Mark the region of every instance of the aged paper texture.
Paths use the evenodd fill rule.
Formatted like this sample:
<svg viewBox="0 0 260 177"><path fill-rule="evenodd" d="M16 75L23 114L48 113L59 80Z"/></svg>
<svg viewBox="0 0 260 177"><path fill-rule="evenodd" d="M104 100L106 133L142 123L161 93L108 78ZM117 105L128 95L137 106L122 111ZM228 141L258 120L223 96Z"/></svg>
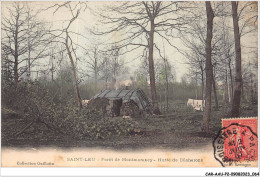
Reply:
<svg viewBox="0 0 260 177"><path fill-rule="evenodd" d="M11 2L3 1L1 5L1 93L2 97L1 108L1 167L221 167L258 167L258 20L258 1L225 2L155 1L82 2L50 1Z"/></svg>

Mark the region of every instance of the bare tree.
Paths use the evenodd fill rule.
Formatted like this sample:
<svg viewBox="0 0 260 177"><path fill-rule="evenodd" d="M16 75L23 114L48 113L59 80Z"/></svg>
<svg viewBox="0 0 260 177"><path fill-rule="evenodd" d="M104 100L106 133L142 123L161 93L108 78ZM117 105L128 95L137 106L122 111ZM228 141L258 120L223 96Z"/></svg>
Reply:
<svg viewBox="0 0 260 177"><path fill-rule="evenodd" d="M115 85L117 81L117 78L120 73L120 71L124 70L123 66L124 64L120 61L119 60L120 53L118 52L120 52L118 48L117 49L116 45L112 45L112 48L110 54L109 53L111 65L112 75L112 84L115 89Z"/></svg>
<svg viewBox="0 0 260 177"><path fill-rule="evenodd" d="M213 65L213 77L212 78L213 90L215 102L215 110L218 110L219 108L218 99L217 94L217 90L216 86L217 88L216 84L217 86L216 81L216 67L214 63Z"/></svg>
<svg viewBox="0 0 260 177"><path fill-rule="evenodd" d="M240 106L241 94L242 83L242 79L241 60L241 51L240 40L240 36L238 20L238 16L237 12L238 2L234 2L231 2L232 6L232 12L234 31L235 43L236 61L236 66L235 73L236 73L235 77L235 81L234 94L232 102L231 116L234 117L238 117L240 114L239 110Z"/></svg>
<svg viewBox="0 0 260 177"><path fill-rule="evenodd" d="M195 21L191 22L191 28L189 28L189 32L190 36L189 37L186 33L182 36L182 40L184 45L188 50L184 51L183 53L184 55L187 59L187 63L189 66L189 76L191 79L195 79L197 81L198 77L200 77L201 89L201 99L204 100L204 98L205 92L204 94L205 86L205 66L206 56L205 52L206 42L205 36L207 31L204 24L204 20L206 23L206 20L202 17L200 17L199 21ZM213 44L213 51L215 45ZM213 43L215 43L215 40L213 40Z"/></svg>
<svg viewBox="0 0 260 177"><path fill-rule="evenodd" d="M120 49L119 49L114 45L112 45L109 50L104 53L102 59L100 66L101 76L105 81L106 89L108 88L108 84L110 81L110 87L111 89L115 89L117 80L120 75L126 73L125 68L124 62L120 57Z"/></svg>
<svg viewBox="0 0 260 177"><path fill-rule="evenodd" d="M159 89L161 89L160 82L161 76L163 77L164 81L165 93L166 109L166 113L168 113L169 105L169 82L174 80L174 77L172 73L172 68L173 68L169 62L167 57L166 56L164 40L163 41L163 56L160 50L156 45L156 47L159 52L160 57L163 61L163 63L159 62L157 62L157 65L155 70L157 74L156 74L159 79ZM161 94L160 96L160 101L161 99ZM159 72L157 71L158 69L159 71ZM162 108L162 105L161 106Z"/></svg>
<svg viewBox="0 0 260 177"><path fill-rule="evenodd" d="M71 34L75 34L75 33L75 32L70 31L70 28L73 23L79 17L80 13L86 9L86 4L82 2L73 3L69 2L63 2L65 3L56 4L48 8L48 9L53 8L55 8L54 15L59 9L64 8L68 10L69 10L71 17L68 22L68 23L64 29L60 30L52 30L55 32L59 31L59 34L53 33L53 35L57 41L52 41L55 42L60 42L64 44L70 61L73 72L73 76L74 80L76 94L79 108L82 108L82 101L79 89L79 82L78 78L76 62L78 58L76 54L76 47L80 44L76 44L72 39ZM83 48L82 46L79 47ZM80 35L78 34L76 34L76 35Z"/></svg>
<svg viewBox="0 0 260 177"><path fill-rule="evenodd" d="M230 35L230 31L226 23L226 17L222 16L221 18L222 23L219 27L220 34L217 34L220 36L219 49L217 52L217 54L214 59L217 63L217 70L219 72L214 74L218 75L219 79L223 81L224 85L224 99L227 104L231 102L233 94L233 70L234 55L233 42Z"/></svg>
<svg viewBox="0 0 260 177"><path fill-rule="evenodd" d="M12 76L12 67L11 69L12 64L8 58L8 54L7 56L6 53L4 46L3 48L2 46L1 51L2 49L1 54L1 71L2 81L6 81L5 80L9 81L13 79Z"/></svg>
<svg viewBox="0 0 260 177"><path fill-rule="evenodd" d="M258 17L255 10L253 10L253 14L249 12L251 12L252 6L249 11L247 10L251 5L256 6L256 4L251 2L245 3L239 11L238 8L239 2L231 2L232 8L232 14L234 31L235 47L236 60L235 61L235 79L233 97L232 101L231 114L232 117L239 117L240 113L241 91L242 93L242 82L241 53L241 43L240 41L242 36L256 30L255 26L256 20L257 22ZM239 27L239 22L242 22L241 29ZM247 14L242 14L245 10Z"/></svg>
<svg viewBox="0 0 260 177"><path fill-rule="evenodd" d="M212 54L213 71L214 71L212 84L215 101L215 108L218 109L218 96L217 91L218 81L222 77L218 76L225 72L221 70L225 67L228 59L229 63L229 69L232 74L233 68L231 68L232 60L231 52L232 46L229 41L226 41L227 37L226 32L227 30L222 29L220 24L225 21L227 14L225 11L228 10L224 6L223 2L214 2L213 5L215 9L213 14L219 19L215 22L216 26L212 31L213 34L212 39L212 49L211 56ZM200 76L202 91L202 100L204 97L204 88L205 68L206 52L205 54L206 40L205 35L206 37L207 29L205 25L206 19L202 16L200 18L190 23L191 28L189 28L188 33L184 34L182 38L184 45L189 49L184 52L184 55L187 59L189 66L190 77L197 81L198 76ZM232 81L232 75L230 77Z"/></svg>
<svg viewBox="0 0 260 177"><path fill-rule="evenodd" d="M93 49L88 51L87 53L88 59L86 61L87 66L90 70L90 71L94 76L95 87L96 85L97 87L98 76L99 76L102 69L103 56L102 55L98 48L98 45L95 45Z"/></svg>
<svg viewBox="0 0 260 177"><path fill-rule="evenodd" d="M253 64L250 62L247 63L243 65L246 66L242 68L242 74L243 82L242 87L241 100L248 101L252 103L252 104L256 103L257 98L256 95L256 90L257 90L255 86L256 86L257 82L257 68L254 68Z"/></svg>
<svg viewBox="0 0 260 177"><path fill-rule="evenodd" d="M165 112L168 113L169 107L169 84L174 81L174 77L172 72L174 68L172 66L169 62L167 57L164 55L165 56L161 56L161 57L163 61L161 62L157 62L156 65L156 73L158 80L157 78L159 85L159 90L161 90L160 94L164 92L164 101L166 102L164 108L165 108ZM171 95L172 96L173 96L172 92ZM163 98L159 99L161 100ZM163 106L162 104L161 107ZM161 95L159 96L161 97Z"/></svg>
<svg viewBox="0 0 260 177"><path fill-rule="evenodd" d="M101 75L102 79L106 80L105 81L105 88L108 89L109 85L108 87L109 78L111 78L112 73L111 71L109 58L106 56L103 61L102 68L102 77Z"/></svg>
<svg viewBox="0 0 260 177"><path fill-rule="evenodd" d="M47 56L49 50L48 45L50 42L50 37L48 32L45 28L42 22L38 21L36 17L39 12L34 12L24 3L17 2L6 8L8 11L7 16L3 17L2 26L3 33L2 40L2 46L4 49L5 54L9 56L8 61L12 63L12 67L14 78L16 84L19 82L20 78L23 74L27 72L29 78L31 68L36 60L38 60Z"/></svg>
<svg viewBox="0 0 260 177"><path fill-rule="evenodd" d="M68 30L70 26L75 20L78 16L80 11L78 10L75 15L71 10L71 13L73 17L74 18L70 19L70 23L69 24L65 30L66 35L65 44L67 51L71 64L73 71L74 79L75 83L75 87L78 100L78 104L81 109L82 107L82 103L80 94L79 90L78 81L77 71L73 56L72 55L73 50L74 50L73 46L70 47L69 45L72 44L72 39L70 38Z"/></svg>
<svg viewBox="0 0 260 177"><path fill-rule="evenodd" d="M48 74L49 72L51 76L51 80L53 83L55 75L55 73L59 70L57 69L61 70L62 69L61 64L62 64L62 60L64 60L63 55L64 51L66 51L66 50L63 46L59 45L53 45L52 49L50 51L49 55L49 59Z"/></svg>
<svg viewBox="0 0 260 177"><path fill-rule="evenodd" d="M190 66L189 69L189 77L196 80L196 86L198 83L198 79L200 76L201 88L201 98L203 101L204 97L204 91L205 83L204 85L205 79L205 59L204 55L202 55L198 53L198 47L194 48L194 46L187 45L185 46L191 49L191 52L185 52L185 56L188 60L187 64Z"/></svg>
<svg viewBox="0 0 260 177"><path fill-rule="evenodd" d="M213 24L214 14L211 5L209 1L205 1L206 5L207 21L207 28L206 47L206 66L205 64L206 77L205 104L205 109L203 117L202 127L202 131L206 132L207 134L209 131L209 124L211 112L211 96L212 84L213 74L211 57L212 49L211 44L212 38Z"/></svg>
<svg viewBox="0 0 260 177"><path fill-rule="evenodd" d="M169 84L168 73L167 73L169 68L168 65L169 67L167 59L164 54L163 61L164 59L164 64L165 78L165 82L166 86L165 91L166 105L166 113L168 113L169 103L168 99L170 98L168 98L169 92Z"/></svg>
<svg viewBox="0 0 260 177"><path fill-rule="evenodd" d="M257 31L258 12L257 2L255 1L250 1L246 2L241 2L236 4L237 6L237 19L241 27L239 30L240 37L246 36L246 35ZM232 8L232 18L233 16L233 5L231 2Z"/></svg>
<svg viewBox="0 0 260 177"><path fill-rule="evenodd" d="M110 30L105 32L100 32L97 34L105 34L123 30L130 32L123 39L116 42L118 48L127 48L127 53L138 49L142 47L148 50L148 61L150 81L150 85L151 93L153 104L153 112L156 114L160 114L157 96L155 80L154 61L154 49L155 43L154 36L157 35L165 39L171 46L175 47L170 41L168 37L172 35L176 35L179 31L184 29L184 25L188 23L184 19L184 15L180 13L183 10L188 8L183 6L178 2L122 2L119 6L113 7L105 7L110 10L108 11L117 14L113 17L104 15L101 15L108 21L102 22L111 26Z"/></svg>

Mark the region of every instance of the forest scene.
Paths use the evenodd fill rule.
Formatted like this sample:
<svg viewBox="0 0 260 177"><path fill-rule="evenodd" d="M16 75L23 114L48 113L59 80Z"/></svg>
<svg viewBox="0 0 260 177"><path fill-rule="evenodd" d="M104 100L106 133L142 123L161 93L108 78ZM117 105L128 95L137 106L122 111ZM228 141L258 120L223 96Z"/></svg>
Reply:
<svg viewBox="0 0 260 177"><path fill-rule="evenodd" d="M36 148L45 147L71 148L76 147L96 147L112 149L140 149L147 148L186 149L201 148L211 143L214 137L221 128L221 118L240 117L257 117L258 113L258 1L203 2L151 1L97 2L34 2L29 2L1 2L1 108L1 131L2 147L32 147Z"/></svg>

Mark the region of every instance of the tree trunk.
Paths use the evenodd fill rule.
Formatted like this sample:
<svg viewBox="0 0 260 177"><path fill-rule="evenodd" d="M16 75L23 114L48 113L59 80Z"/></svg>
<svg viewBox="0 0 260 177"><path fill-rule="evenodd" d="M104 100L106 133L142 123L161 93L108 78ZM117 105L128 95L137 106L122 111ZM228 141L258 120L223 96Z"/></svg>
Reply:
<svg viewBox="0 0 260 177"><path fill-rule="evenodd" d="M160 108L162 112L163 110L162 104L163 106L162 101L162 93L161 89L162 87L160 81L159 83L159 91L158 89L159 93L159 96Z"/></svg>
<svg viewBox="0 0 260 177"><path fill-rule="evenodd" d="M54 69L53 62L52 60L51 73L51 80L53 83L54 79Z"/></svg>
<svg viewBox="0 0 260 177"><path fill-rule="evenodd" d="M233 79L232 72L231 63L231 59L229 59L229 68L230 82L230 89L231 87L230 92L230 99L232 102L233 98Z"/></svg>
<svg viewBox="0 0 260 177"><path fill-rule="evenodd" d="M216 85L215 78L213 75L213 89L214 93L215 105L215 110L219 110L218 100L217 96Z"/></svg>
<svg viewBox="0 0 260 177"><path fill-rule="evenodd" d="M229 88L228 83L228 79L227 68L226 70L225 81L225 85L224 98L225 103L228 105L229 101L229 91L228 86Z"/></svg>
<svg viewBox="0 0 260 177"><path fill-rule="evenodd" d="M98 72L97 57L97 50L95 47L94 56L94 73L95 85L95 89L97 89L97 82Z"/></svg>
<svg viewBox="0 0 260 177"><path fill-rule="evenodd" d="M201 90L202 88L201 92L202 91L201 95L202 93L201 98L203 101L204 99L204 73L202 63L201 63L200 67L201 71L201 75L202 85L201 83L202 87Z"/></svg>
<svg viewBox="0 0 260 177"><path fill-rule="evenodd" d="M233 1L231 2L232 6L232 13L234 29L235 46L236 60L236 65L235 74L236 72L235 78L235 82L233 98L232 103L231 116L234 117L239 117L240 113L239 109L240 109L241 92L242 80L241 60L241 52L240 39L239 28L237 10L238 2Z"/></svg>
<svg viewBox="0 0 260 177"><path fill-rule="evenodd" d="M197 69L196 72L196 76L195 74L196 81L195 79L196 90L195 95L197 100L198 98L198 91L197 78Z"/></svg>
<svg viewBox="0 0 260 177"><path fill-rule="evenodd" d="M17 85L19 80L18 71L18 21L19 15L16 19L15 36L14 34L15 47L14 60L15 58L14 65L14 77L15 85Z"/></svg>
<svg viewBox="0 0 260 177"><path fill-rule="evenodd" d="M18 73L18 56L15 56L14 67L14 77L15 85L19 84L18 83L19 78Z"/></svg>
<svg viewBox="0 0 260 177"><path fill-rule="evenodd" d="M31 59L30 61L31 57L31 51L30 36L31 31L30 24L30 17L29 19L30 15L30 10L28 13L28 30L27 28L28 32L28 37L27 41L28 49L28 72L27 76L28 78L26 79L31 80Z"/></svg>
<svg viewBox="0 0 260 177"><path fill-rule="evenodd" d="M82 108L82 101L79 90L77 75L75 64L73 58L71 54L71 52L68 45L68 35L67 33L66 40L66 47L70 60L72 66L74 79L75 83L76 94L77 96L78 104L79 108Z"/></svg>
<svg viewBox="0 0 260 177"><path fill-rule="evenodd" d="M168 113L168 109L169 105L168 100L169 87L168 74L167 70L168 72L167 68L168 64L166 57L164 56L164 57L163 60L164 58L164 63L165 77L165 82L166 86L165 89L165 93L166 107L166 113ZM164 50L164 54L165 55L165 51Z"/></svg>
<svg viewBox="0 0 260 177"><path fill-rule="evenodd" d="M28 57L28 80L31 80L31 64L30 57L31 59L30 54L30 48L29 46Z"/></svg>
<svg viewBox="0 0 260 177"><path fill-rule="evenodd" d="M245 100L244 87L243 80L242 78L241 89L241 98L242 102L245 101L247 100Z"/></svg>
<svg viewBox="0 0 260 177"><path fill-rule="evenodd" d="M95 81L95 89L97 89L97 70L95 68L95 77L94 75L95 79L94 77Z"/></svg>
<svg viewBox="0 0 260 177"><path fill-rule="evenodd" d="M148 59L149 63L149 69L150 81L151 93L153 104L153 113L159 115L160 113L158 101L157 97L155 81L154 63L153 59L154 35L154 30L155 26L154 24L154 20L151 20L151 28L149 36L149 45L148 43L149 49L149 55Z"/></svg>
<svg viewBox="0 0 260 177"><path fill-rule="evenodd" d="M253 105L254 99L254 94L253 85L252 72L250 75L250 89L251 95L250 93L251 99L250 100Z"/></svg>
<svg viewBox="0 0 260 177"><path fill-rule="evenodd" d="M206 81L205 100L205 111L203 116L202 131L206 132L207 134L209 131L209 124L211 112L211 92L212 88L213 74L211 58L212 48L211 49L212 35L214 14L210 3L209 1L204 2L206 3L207 21L207 29L206 48L206 64L205 68L206 72Z"/></svg>

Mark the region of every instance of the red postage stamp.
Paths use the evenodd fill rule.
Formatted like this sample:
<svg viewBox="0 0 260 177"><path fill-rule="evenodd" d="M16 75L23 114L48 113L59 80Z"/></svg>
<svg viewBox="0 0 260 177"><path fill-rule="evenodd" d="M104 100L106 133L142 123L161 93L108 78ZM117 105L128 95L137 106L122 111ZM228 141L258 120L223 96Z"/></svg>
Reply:
<svg viewBox="0 0 260 177"><path fill-rule="evenodd" d="M225 163L230 165L234 162L241 162L258 161L258 148L257 125L257 118L234 118L232 119L222 119L222 127L223 127L214 141L215 154L215 158L224 166Z"/></svg>

